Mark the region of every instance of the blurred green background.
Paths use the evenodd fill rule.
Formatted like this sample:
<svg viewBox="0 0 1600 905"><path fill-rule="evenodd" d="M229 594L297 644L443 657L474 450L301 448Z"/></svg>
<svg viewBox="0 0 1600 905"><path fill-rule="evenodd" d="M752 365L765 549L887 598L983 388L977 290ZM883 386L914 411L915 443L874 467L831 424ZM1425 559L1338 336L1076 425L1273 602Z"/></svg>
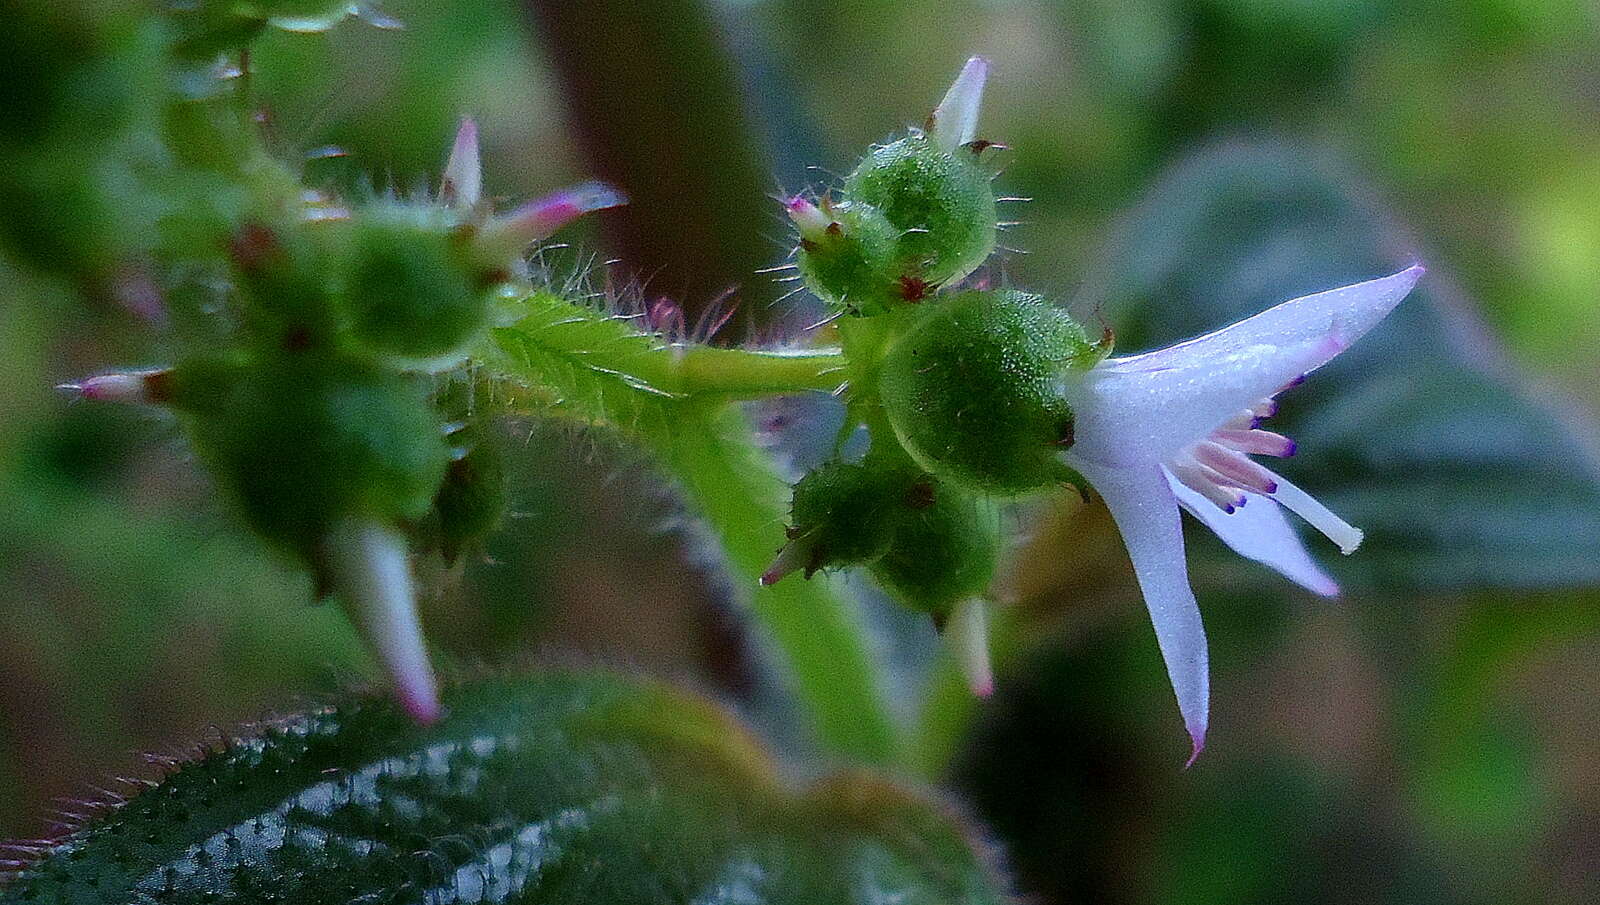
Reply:
<svg viewBox="0 0 1600 905"><path fill-rule="evenodd" d="M1052 294L1088 322L1114 323L1126 350L1182 337L1297 293L1372 276L1417 257L1431 266L1424 292L1364 346L1286 406L1308 455L1291 473L1370 531L1370 547L1338 567L1351 593L1330 607L1193 538L1215 670L1211 749L1192 771L1145 616L1103 512L1055 501L1015 513L1024 535L1007 587L1026 632L944 777L999 844L1024 891L1045 902L1580 902L1600 900L1600 508L1590 423L1600 403L1600 12L1583 0L988 0L557 2L387 0L402 32L350 22L326 35L271 35L255 52L256 77L271 146L292 159L332 144L349 153L305 162L311 185L413 187L437 172L458 114L479 118L489 192L514 200L593 175L623 181L636 206L572 242L622 262L611 273L700 308L737 286L744 331L783 338L810 310L753 271L783 260L788 236L773 195L832 183L868 144L922 118L969 53L995 63L981 134L1009 146L1001 194L1026 198L987 278ZM46 278L0 266L0 837L46 833L51 810L118 775L142 775L138 751L168 752L370 676L371 666L339 612L310 606L310 583L248 534L213 493L171 421L157 414L63 402L50 386L111 365L159 364L161 342ZM508 425L517 453L512 516L483 559L458 572L426 565L428 632L465 669L545 657L623 663L718 691L796 747L758 646L727 606L703 543L639 453L552 427ZM895 665L907 717L932 635L865 594L862 607ZM803 464L837 423L808 402L757 411L778 449Z"/></svg>

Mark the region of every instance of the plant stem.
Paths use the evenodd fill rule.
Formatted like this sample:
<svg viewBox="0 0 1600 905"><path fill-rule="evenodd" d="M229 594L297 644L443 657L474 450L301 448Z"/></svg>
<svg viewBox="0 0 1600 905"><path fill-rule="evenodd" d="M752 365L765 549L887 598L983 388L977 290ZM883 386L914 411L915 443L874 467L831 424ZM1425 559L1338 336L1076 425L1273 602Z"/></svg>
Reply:
<svg viewBox="0 0 1600 905"><path fill-rule="evenodd" d="M525 298L520 321L492 331L493 347L480 356L486 368L500 370L512 383L549 391L548 413L618 430L652 452L723 546L735 593L761 633L778 649L789 683L824 749L862 762L887 763L900 754L896 729L882 701L876 671L861 628L846 602L833 594L825 581L792 581L762 589L757 581L783 541L790 487L752 440L737 399L797 392L834 390L846 379L843 354L836 351L790 354L690 346L662 346L658 338L634 333L628 323L545 294Z"/></svg>
<svg viewBox="0 0 1600 905"><path fill-rule="evenodd" d="M675 353L682 349L676 364L681 392L690 395L712 394L735 399L752 399L803 391L835 392L845 381L845 363L843 355L835 350L794 353L765 352L695 346L673 347Z"/></svg>
<svg viewBox="0 0 1600 905"><path fill-rule="evenodd" d="M621 381L629 388L668 398L711 397L722 399L752 399L797 392L835 392L847 379L845 354L835 348L794 352L718 348L691 343L663 344L659 338L637 333L627 322L577 307L549 293L536 293L521 301L520 318L514 325L494 331L497 344L508 345L536 358L558 358L565 367L582 369L602 382Z"/></svg>
<svg viewBox="0 0 1600 905"><path fill-rule="evenodd" d="M855 614L820 581L790 581L762 589L757 582L782 540L789 488L759 449L749 442L741 411L731 406L701 403L683 404L683 417L653 445L692 503L722 542L736 589L761 629L783 654L797 698L810 712L818 738L827 749L869 763L891 762L898 753L896 730L883 704L876 673Z"/></svg>

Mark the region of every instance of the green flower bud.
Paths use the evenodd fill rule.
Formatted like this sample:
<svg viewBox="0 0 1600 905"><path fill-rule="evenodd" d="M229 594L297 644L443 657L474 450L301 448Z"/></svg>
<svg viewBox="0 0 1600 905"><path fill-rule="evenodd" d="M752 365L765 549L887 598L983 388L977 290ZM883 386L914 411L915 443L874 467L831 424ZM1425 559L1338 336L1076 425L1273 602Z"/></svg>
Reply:
<svg viewBox="0 0 1600 905"><path fill-rule="evenodd" d="M1010 496L1065 482L1078 484L1077 476L1058 457L1072 442L1073 415L1059 388L1066 369L1091 366L1103 357L1105 349L1089 342L1082 329L1061 310L1036 296L1014 291L962 292L937 308L931 308L888 350L882 365L879 390L885 412L898 438L915 461L934 475L977 491Z"/></svg>
<svg viewBox="0 0 1600 905"><path fill-rule="evenodd" d="M834 461L812 470L794 487L789 541L761 581L770 585L792 571L801 570L808 579L816 571L865 564L877 559L889 548L895 526L905 506L905 492L911 481L904 472L873 466Z"/></svg>
<svg viewBox="0 0 1600 905"><path fill-rule="evenodd" d="M498 526L505 509L506 478L502 456L497 446L486 438L461 436L464 431L451 438L456 443L467 441L471 444L463 454L451 461L434 502L434 510L437 516L438 547L445 560L453 563L463 551L480 543Z"/></svg>
<svg viewBox="0 0 1600 905"><path fill-rule="evenodd" d="M326 250L301 223L283 223L274 228L253 220L242 224L228 239L227 250L242 297L242 317L249 329L247 335L261 345L265 354L324 352L336 347L339 323L328 278Z"/></svg>
<svg viewBox="0 0 1600 905"><path fill-rule="evenodd" d="M215 359L200 360L193 375L180 364L174 382L205 403L190 410L191 434L200 453L238 497L251 524L264 535L314 560L317 546L332 525L350 517L393 523L415 521L427 513L444 476L450 454L440 426L419 383L345 356L273 355L240 367L221 367ZM195 385L208 377L222 384L205 391Z"/></svg>
<svg viewBox="0 0 1600 905"><path fill-rule="evenodd" d="M820 207L798 196L785 204L801 235L796 258L799 271L811 291L835 309L866 315L882 313L903 298L897 261L897 230L873 207L858 203L830 204L825 201Z"/></svg>
<svg viewBox="0 0 1600 905"><path fill-rule="evenodd" d="M918 484L918 507L908 507L898 520L891 545L869 568L879 585L904 606L929 613L941 627L958 604L985 593L994 576L1001 544L1000 520L997 504L986 498L964 492L948 484L928 479Z"/></svg>
<svg viewBox="0 0 1600 905"><path fill-rule="evenodd" d="M921 281L909 284L903 297L915 300L924 289L958 280L979 267L994 249L997 215L990 175L979 166L974 152L962 146L948 152L927 135L915 134L872 150L844 182L844 195L852 205L864 203L878 209L897 232L894 267L903 279Z"/></svg>
<svg viewBox="0 0 1600 905"><path fill-rule="evenodd" d="M453 214L439 207L376 205L357 213L343 267L343 296L354 335L373 350L415 360L435 359L456 351L485 324L490 296L476 277L464 238L458 233Z"/></svg>

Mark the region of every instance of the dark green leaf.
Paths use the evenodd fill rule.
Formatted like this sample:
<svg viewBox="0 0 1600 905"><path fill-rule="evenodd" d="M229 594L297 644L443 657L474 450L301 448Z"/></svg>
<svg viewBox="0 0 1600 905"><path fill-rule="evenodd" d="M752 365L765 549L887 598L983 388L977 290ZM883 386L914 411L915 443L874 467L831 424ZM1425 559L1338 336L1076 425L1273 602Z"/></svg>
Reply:
<svg viewBox="0 0 1600 905"><path fill-rule="evenodd" d="M350 703L279 722L174 770L165 780L65 837L9 884L2 901L65 903L347 903L351 902L662 903L999 903L998 882L959 825L941 809L908 790L866 774L840 774L803 789L792 788L748 732L711 704L660 685L597 672L560 672L467 685L448 695L446 719L421 730L386 701Z"/></svg>

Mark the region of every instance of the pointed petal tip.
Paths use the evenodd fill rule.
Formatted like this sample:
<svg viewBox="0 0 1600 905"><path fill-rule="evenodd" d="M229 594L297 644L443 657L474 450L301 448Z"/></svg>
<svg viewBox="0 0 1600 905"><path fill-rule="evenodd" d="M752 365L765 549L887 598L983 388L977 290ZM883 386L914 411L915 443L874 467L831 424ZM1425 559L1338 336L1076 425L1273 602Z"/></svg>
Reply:
<svg viewBox="0 0 1600 905"><path fill-rule="evenodd" d="M1195 764L1205 747L1205 735L1207 730L1203 727L1189 729L1192 745L1191 753L1183 766L1183 770L1188 770Z"/></svg>
<svg viewBox="0 0 1600 905"><path fill-rule="evenodd" d="M990 60L982 55L972 55L966 61L958 78L958 82L964 79L969 80L978 80L980 83L986 79L992 67Z"/></svg>
<svg viewBox="0 0 1600 905"><path fill-rule="evenodd" d="M620 188L601 181L590 181L566 190L572 194L581 213L586 213L626 205L629 201L628 197Z"/></svg>
<svg viewBox="0 0 1600 905"><path fill-rule="evenodd" d="M1426 268L1422 263L1417 262L1393 274L1370 281L1372 283L1385 283L1393 285L1397 290L1393 298L1392 307L1407 297L1426 273Z"/></svg>
<svg viewBox="0 0 1600 905"><path fill-rule="evenodd" d="M990 68L989 60L981 56L973 56L968 59L956 79L929 118L931 135L940 146L952 153L958 148L971 142L976 138L978 120L983 94Z"/></svg>
<svg viewBox="0 0 1600 905"><path fill-rule="evenodd" d="M620 189L607 183L595 181L569 187L526 203L502 217L496 217L488 231L494 236L493 242L527 243L543 239L582 216L599 210L617 207L628 203L628 198Z"/></svg>
<svg viewBox="0 0 1600 905"><path fill-rule="evenodd" d="M946 624L945 636L966 680L969 689L976 697L989 698L994 692L994 680L989 648L987 602L982 598L972 598L957 605Z"/></svg>
<svg viewBox="0 0 1600 905"><path fill-rule="evenodd" d="M433 675L429 672L422 683L407 687L400 687L397 692L402 707L410 718L416 723L422 726L428 726L438 721L442 715L442 709Z"/></svg>
<svg viewBox="0 0 1600 905"><path fill-rule="evenodd" d="M375 522L352 520L337 525L330 533L324 546L333 586L382 667L388 673L402 708L417 722L427 724L440 716L438 688L419 618L411 575L407 540L397 529Z"/></svg>
<svg viewBox="0 0 1600 905"><path fill-rule="evenodd" d="M807 567L812 553L812 544L808 542L804 535L793 539L779 550L775 558L758 579L760 586L770 587L792 573Z"/></svg>
<svg viewBox="0 0 1600 905"><path fill-rule="evenodd" d="M463 116L459 125L444 172L441 194L446 202L469 208L476 206L481 198L482 177L477 125L471 116Z"/></svg>
<svg viewBox="0 0 1600 905"><path fill-rule="evenodd" d="M90 401L124 403L148 403L158 401L157 387L164 372L158 371L135 371L137 372L101 374L81 381L56 384L55 389L63 394Z"/></svg>
<svg viewBox="0 0 1600 905"><path fill-rule="evenodd" d="M802 238L814 241L820 240L831 224L831 218L813 202L801 195L795 195L785 201L786 213L799 232Z"/></svg>

